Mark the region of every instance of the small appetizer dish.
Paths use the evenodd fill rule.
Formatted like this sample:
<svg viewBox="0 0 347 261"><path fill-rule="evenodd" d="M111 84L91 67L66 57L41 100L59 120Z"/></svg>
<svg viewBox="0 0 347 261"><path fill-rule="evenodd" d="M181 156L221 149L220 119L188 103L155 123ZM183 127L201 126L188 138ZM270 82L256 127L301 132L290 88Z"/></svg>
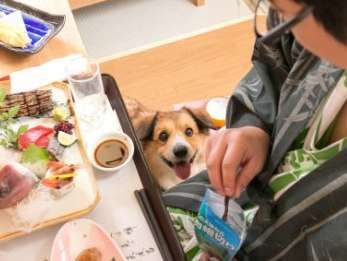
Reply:
<svg viewBox="0 0 347 261"><path fill-rule="evenodd" d="M13 94L7 94L0 88L0 239L7 239L7 235L19 235L21 231L29 231L44 226L52 220L56 222L62 222L75 217L74 213L89 212L96 204L98 197L94 176L79 139L78 125L73 113L67 86L62 83L56 83L42 89L28 92Z"/></svg>
<svg viewBox="0 0 347 261"><path fill-rule="evenodd" d="M57 34L62 28L65 22L65 15L53 15L18 2L11 0L0 0L0 46L13 52L27 54L35 53L41 50L49 40Z"/></svg>
<svg viewBox="0 0 347 261"><path fill-rule="evenodd" d="M64 260L69 261L124 261L126 260L120 248L104 229L93 221L88 219L77 219L67 223L60 229L55 238L51 253L50 261L60 261Z"/></svg>

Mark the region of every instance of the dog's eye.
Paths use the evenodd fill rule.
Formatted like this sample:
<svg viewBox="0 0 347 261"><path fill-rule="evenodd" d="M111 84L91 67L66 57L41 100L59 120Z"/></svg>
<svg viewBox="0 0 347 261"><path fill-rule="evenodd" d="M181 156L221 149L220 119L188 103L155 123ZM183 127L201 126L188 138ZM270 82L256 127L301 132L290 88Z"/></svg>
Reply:
<svg viewBox="0 0 347 261"><path fill-rule="evenodd" d="M187 128L185 131L186 136L190 137L193 136L193 130L191 128Z"/></svg>
<svg viewBox="0 0 347 261"><path fill-rule="evenodd" d="M169 136L169 135L166 131L162 131L159 135L159 140L165 142L168 140Z"/></svg>

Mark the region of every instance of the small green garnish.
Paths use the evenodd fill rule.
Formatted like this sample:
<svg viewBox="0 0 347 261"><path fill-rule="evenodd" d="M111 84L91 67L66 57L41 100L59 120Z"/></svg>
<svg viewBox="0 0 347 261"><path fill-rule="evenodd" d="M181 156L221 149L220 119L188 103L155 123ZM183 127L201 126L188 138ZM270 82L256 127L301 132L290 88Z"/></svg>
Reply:
<svg viewBox="0 0 347 261"><path fill-rule="evenodd" d="M346 88L347 86L347 69L344 73L345 79L344 80L344 84Z"/></svg>
<svg viewBox="0 0 347 261"><path fill-rule="evenodd" d="M11 124L15 122L14 118L16 117L19 111L20 107L19 106L15 106L10 108L7 112L0 113L0 146L3 146L7 148L17 148L17 140L19 136L20 135L27 130L27 126L25 125L20 126L18 130L16 131L11 128ZM4 103L6 96L5 92L4 90L0 88L0 106Z"/></svg>
<svg viewBox="0 0 347 261"><path fill-rule="evenodd" d="M0 140L0 145L5 147L8 148L18 148L18 144L17 143L19 136L25 132L28 128L28 125L21 125L16 132L12 128L8 127L3 129L0 135L0 137L3 137Z"/></svg>
<svg viewBox="0 0 347 261"><path fill-rule="evenodd" d="M41 148L33 144L30 144L27 149L24 150L22 154L22 162L25 163L35 163L41 161L47 161L50 159L49 152L48 153L47 149Z"/></svg>
<svg viewBox="0 0 347 261"><path fill-rule="evenodd" d="M2 88L0 88L0 105L1 107L6 97L6 94L4 89Z"/></svg>
<svg viewBox="0 0 347 261"><path fill-rule="evenodd" d="M67 120L70 115L70 114L67 108L63 106L58 106L54 108L52 112L52 116L55 121L59 122Z"/></svg>

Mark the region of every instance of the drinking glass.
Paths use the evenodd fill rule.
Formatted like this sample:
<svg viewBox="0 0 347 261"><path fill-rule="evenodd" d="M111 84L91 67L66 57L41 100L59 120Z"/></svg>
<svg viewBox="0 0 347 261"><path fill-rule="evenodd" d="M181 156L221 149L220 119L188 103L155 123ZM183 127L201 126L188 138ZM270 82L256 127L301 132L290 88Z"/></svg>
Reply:
<svg viewBox="0 0 347 261"><path fill-rule="evenodd" d="M75 101L75 108L78 118L90 126L98 126L102 123L107 107L106 99L100 72L99 65L95 62L88 61L88 59L80 57L72 60L68 64L66 69L68 81L72 89L72 91Z"/></svg>

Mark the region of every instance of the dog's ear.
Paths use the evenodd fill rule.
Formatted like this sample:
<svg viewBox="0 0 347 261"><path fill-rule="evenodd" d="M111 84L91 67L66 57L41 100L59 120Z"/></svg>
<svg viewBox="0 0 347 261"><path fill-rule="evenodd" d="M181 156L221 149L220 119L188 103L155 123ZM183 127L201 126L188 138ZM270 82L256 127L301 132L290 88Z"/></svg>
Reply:
<svg viewBox="0 0 347 261"><path fill-rule="evenodd" d="M141 141L147 140L152 138L154 129L157 121L158 115L158 113L152 112L154 113L149 113L145 116L140 119L135 120L134 119L133 124L136 134Z"/></svg>
<svg viewBox="0 0 347 261"><path fill-rule="evenodd" d="M182 108L187 111L192 117L195 121L199 129L204 132L208 132L209 129L217 129L213 126L212 119L204 109L191 109L186 107Z"/></svg>

